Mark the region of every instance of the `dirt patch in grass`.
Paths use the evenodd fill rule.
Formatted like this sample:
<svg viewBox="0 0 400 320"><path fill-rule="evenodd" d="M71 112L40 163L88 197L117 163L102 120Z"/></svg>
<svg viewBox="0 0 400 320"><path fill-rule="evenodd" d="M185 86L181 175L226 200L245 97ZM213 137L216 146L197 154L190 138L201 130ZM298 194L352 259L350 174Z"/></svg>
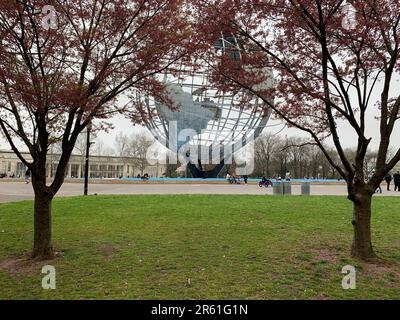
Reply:
<svg viewBox="0 0 400 320"><path fill-rule="evenodd" d="M390 276L394 285L399 286L400 284L400 267L398 264L390 262L382 261L384 262L372 263L362 263L361 265L362 269L362 273L371 277L371 278L378 279L383 279L386 277Z"/></svg>
<svg viewBox="0 0 400 320"><path fill-rule="evenodd" d="M339 262L338 251L331 248L318 248L320 249L314 248L316 249L311 249L310 252L316 260L321 261L325 261L331 264L336 264Z"/></svg>
<svg viewBox="0 0 400 320"><path fill-rule="evenodd" d="M62 258L62 254L56 253L56 257L54 260L46 261L40 261L31 259L28 255L17 257L13 257L5 259L0 262L0 272L4 272L13 276L29 276L40 275L43 267L47 265L54 265L55 261L56 261Z"/></svg>
<svg viewBox="0 0 400 320"><path fill-rule="evenodd" d="M111 260L114 254L120 250L120 247L114 244L110 244L104 243L106 244L101 244L97 246L97 249L99 253L103 256L106 261Z"/></svg>

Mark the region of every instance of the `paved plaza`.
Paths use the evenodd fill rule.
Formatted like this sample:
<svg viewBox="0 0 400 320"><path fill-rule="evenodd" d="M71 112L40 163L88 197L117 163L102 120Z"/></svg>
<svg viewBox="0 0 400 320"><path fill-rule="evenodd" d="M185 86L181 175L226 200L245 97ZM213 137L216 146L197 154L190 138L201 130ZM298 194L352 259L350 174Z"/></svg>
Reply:
<svg viewBox="0 0 400 320"><path fill-rule="evenodd" d="M166 194L211 194L234 195L264 195L268 194L272 195L272 188L261 188L253 184L248 185L210 184L152 184L90 184L89 189L89 194L108 195L137 195ZM31 183L28 185L22 182L0 182L0 202L13 202L33 199L33 191ZM347 194L345 185L311 185L311 195L329 195L344 196ZM83 192L83 185L78 183L65 183L57 196L60 197L81 196ZM383 196L400 196L400 192L388 191L383 188ZM293 195L300 195L301 191L300 185L295 185L291 187Z"/></svg>

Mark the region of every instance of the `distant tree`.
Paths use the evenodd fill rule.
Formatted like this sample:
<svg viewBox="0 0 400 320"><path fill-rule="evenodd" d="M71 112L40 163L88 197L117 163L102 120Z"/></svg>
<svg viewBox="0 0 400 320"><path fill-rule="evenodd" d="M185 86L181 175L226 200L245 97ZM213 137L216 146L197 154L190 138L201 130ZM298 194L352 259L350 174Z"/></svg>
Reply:
<svg viewBox="0 0 400 320"><path fill-rule="evenodd" d="M175 171L179 168L179 164L172 164L168 163L167 162L166 167L165 177L170 178L176 178L177 176L177 172Z"/></svg>
<svg viewBox="0 0 400 320"><path fill-rule="evenodd" d="M366 177L371 177L374 169L375 169L375 165L377 161L378 153L379 152L371 150L366 153L364 163L364 171L366 175Z"/></svg>
<svg viewBox="0 0 400 320"><path fill-rule="evenodd" d="M285 174L289 169L290 156L289 155L289 143L287 138L284 138L279 141L276 146L275 153L275 159L276 167L275 165L276 170L276 174L282 177L285 175Z"/></svg>
<svg viewBox="0 0 400 320"><path fill-rule="evenodd" d="M116 150L105 143L101 138L96 138L95 141L93 150L93 154L97 156L108 157L116 155ZM86 148L86 143L85 146Z"/></svg>
<svg viewBox="0 0 400 320"><path fill-rule="evenodd" d="M145 174L145 170L148 166L148 160L149 151L150 147L154 145L154 138L150 137L146 132L142 131L142 132L134 134L130 137L128 141L127 154L130 158L129 160L135 168L137 168L141 174L141 175Z"/></svg>
<svg viewBox="0 0 400 320"><path fill-rule="evenodd" d="M125 157L128 155L129 143L129 137L125 134L122 132L120 132L116 137L115 139L116 151L119 157Z"/></svg>
<svg viewBox="0 0 400 320"><path fill-rule="evenodd" d="M272 134L264 134L256 140L254 144L255 158L255 171L259 177L260 176L272 177L276 172L272 171L272 163L277 150L277 146L280 142L279 136Z"/></svg>

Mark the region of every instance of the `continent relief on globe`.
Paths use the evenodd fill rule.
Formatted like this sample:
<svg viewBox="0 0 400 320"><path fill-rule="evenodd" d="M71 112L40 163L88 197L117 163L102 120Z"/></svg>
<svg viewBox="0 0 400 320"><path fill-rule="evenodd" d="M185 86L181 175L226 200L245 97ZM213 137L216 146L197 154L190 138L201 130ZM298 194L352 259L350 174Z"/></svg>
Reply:
<svg viewBox="0 0 400 320"><path fill-rule="evenodd" d="M196 131L199 135L203 130L207 129L208 123L212 120L218 120L221 116L221 109L212 101L194 101L193 96L189 93L184 91L180 85L170 83L166 85L166 91L174 103L178 108L178 110L172 110L166 105L155 102L156 108L161 119L168 122L177 122L178 133L186 129L190 129Z"/></svg>

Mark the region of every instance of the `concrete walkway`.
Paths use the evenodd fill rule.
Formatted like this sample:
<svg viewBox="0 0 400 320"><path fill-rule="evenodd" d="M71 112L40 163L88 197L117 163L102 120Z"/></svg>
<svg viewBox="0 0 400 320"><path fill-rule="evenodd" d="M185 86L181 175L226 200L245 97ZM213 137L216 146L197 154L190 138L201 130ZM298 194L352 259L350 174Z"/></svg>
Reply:
<svg viewBox="0 0 400 320"><path fill-rule="evenodd" d="M268 194L272 195L272 189L260 188L256 185L252 185L206 184L112 184L90 184L88 193L102 195L140 195L163 194L211 194L234 195L263 195ZM0 202L14 202L33 199L33 191L31 183L28 185L22 182L0 182ZM313 185L311 188L311 195L324 195L347 196L347 191L345 185ZM59 197L72 196L79 196L83 194L83 185L75 183L65 183L57 196ZM301 191L301 187L296 185L291 187L293 195L300 195ZM383 196L400 196L400 192L388 191L384 190Z"/></svg>

